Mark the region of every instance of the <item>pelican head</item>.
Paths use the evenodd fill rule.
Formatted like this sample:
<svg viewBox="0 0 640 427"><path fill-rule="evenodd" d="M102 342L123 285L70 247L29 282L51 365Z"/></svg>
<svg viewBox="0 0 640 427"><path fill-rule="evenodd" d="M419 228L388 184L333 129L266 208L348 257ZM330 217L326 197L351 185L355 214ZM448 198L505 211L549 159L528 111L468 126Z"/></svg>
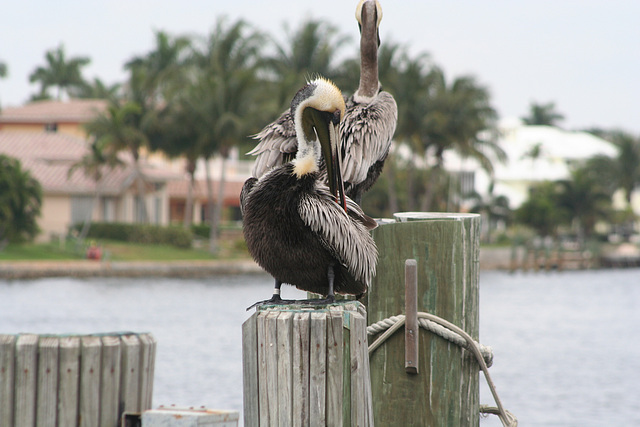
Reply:
<svg viewBox="0 0 640 427"><path fill-rule="evenodd" d="M380 45L379 30L380 23L382 19L382 9L378 0L360 0L356 8L356 13L355 15L358 22L359 28L362 36L371 37L375 36L378 46Z"/></svg>
<svg viewBox="0 0 640 427"><path fill-rule="evenodd" d="M345 103L341 92L334 83L319 76L314 80L307 83L294 97L291 104L291 111L294 121L298 143L298 152L293 162L294 166L294 172L298 177L318 171L322 156L326 165L329 187L337 202L346 210L346 202L341 172L340 134L339 127L345 113Z"/></svg>
<svg viewBox="0 0 640 427"><path fill-rule="evenodd" d="M378 78L378 50L380 43L379 30L379 26L382 19L382 10L378 0L361 0L356 9L356 17L360 31L360 50L361 62L360 81L358 90L354 94L354 100L359 103L370 103L380 90L380 84Z"/></svg>

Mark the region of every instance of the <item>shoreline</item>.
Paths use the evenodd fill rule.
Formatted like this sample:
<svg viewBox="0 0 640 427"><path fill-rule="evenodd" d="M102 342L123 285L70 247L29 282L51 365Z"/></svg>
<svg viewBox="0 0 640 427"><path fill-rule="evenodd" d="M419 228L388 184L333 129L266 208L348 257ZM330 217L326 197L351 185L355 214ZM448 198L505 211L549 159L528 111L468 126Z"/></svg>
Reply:
<svg viewBox="0 0 640 427"><path fill-rule="evenodd" d="M228 260L192 260L170 261L116 261L76 260L62 261L58 260L26 261L0 261L0 280L9 280L32 279L52 277L154 277L195 278L239 274L267 274L251 258ZM479 256L479 267L480 271L494 270L509 271L511 266L511 248L507 247L481 248ZM620 267L626 266L620 263ZM606 267L616 267L612 265ZM576 268L567 268L571 270Z"/></svg>
<svg viewBox="0 0 640 427"><path fill-rule="evenodd" d="M34 279L52 277L179 277L185 278L237 274L264 274L263 270L254 262L250 259L246 260L179 261L106 261L84 260L58 261L0 261L0 279L7 280Z"/></svg>
<svg viewBox="0 0 640 427"><path fill-rule="evenodd" d="M222 260L142 261L76 260L61 261L55 260L0 261L0 280L21 280L54 277L75 277L79 278L96 277L155 277L196 278L220 275L245 274L267 274L251 258L246 259ZM480 270L508 270L510 253L508 248L493 248L480 250Z"/></svg>

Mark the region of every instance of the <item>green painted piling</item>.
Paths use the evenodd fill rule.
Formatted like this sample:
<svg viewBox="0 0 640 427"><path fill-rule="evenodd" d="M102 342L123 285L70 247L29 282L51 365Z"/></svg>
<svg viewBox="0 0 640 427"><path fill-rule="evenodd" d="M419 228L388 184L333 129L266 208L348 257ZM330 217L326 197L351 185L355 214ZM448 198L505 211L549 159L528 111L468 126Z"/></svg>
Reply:
<svg viewBox="0 0 640 427"><path fill-rule="evenodd" d="M418 311L425 311L441 317L459 326L477 340L479 333L479 248L480 216L473 214L449 214L405 213L396 215L397 222L381 225L372 232L380 253L376 278L364 301L366 306L370 324L404 312L404 282L405 260L414 258L417 262L418 288L417 294ZM418 374L407 373L405 369L405 341L403 333L397 332L370 356L371 384L375 424L381 426L479 426L479 366L467 351L421 328L419 334L419 347Z"/></svg>

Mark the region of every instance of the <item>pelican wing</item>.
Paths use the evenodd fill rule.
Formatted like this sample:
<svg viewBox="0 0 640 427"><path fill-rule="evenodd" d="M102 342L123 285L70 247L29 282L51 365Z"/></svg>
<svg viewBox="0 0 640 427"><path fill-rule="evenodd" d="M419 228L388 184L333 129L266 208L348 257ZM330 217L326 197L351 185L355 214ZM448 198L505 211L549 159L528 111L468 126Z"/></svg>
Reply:
<svg viewBox="0 0 640 427"><path fill-rule="evenodd" d="M315 193L309 194L301 199L298 209L301 218L319 237L323 243L356 280L360 281L369 286L374 275L377 258L377 249L374 242L365 225L362 221L355 220L354 216L366 216L355 203L347 203L349 214L334 200L333 196L325 186L319 184ZM352 209L354 204L358 210Z"/></svg>
<svg viewBox="0 0 640 427"><path fill-rule="evenodd" d="M247 179L243 185L240 195L240 207L242 216L244 216L244 209L246 205L247 198L259 180L251 176L251 178Z"/></svg>
<svg viewBox="0 0 640 427"><path fill-rule="evenodd" d="M369 103L358 104L353 101L353 97L348 101L345 117L341 125L341 137L343 157L342 168L344 182L361 183L366 179L369 169L373 164L386 158L397 123L397 106L393 96L386 92L382 91Z"/></svg>
<svg viewBox="0 0 640 427"><path fill-rule="evenodd" d="M254 138L260 141L255 148L248 153L257 157L252 171L254 177L261 177L271 169L287 162L294 156L297 151L297 141L294 123L288 108L277 120L269 124L260 132Z"/></svg>

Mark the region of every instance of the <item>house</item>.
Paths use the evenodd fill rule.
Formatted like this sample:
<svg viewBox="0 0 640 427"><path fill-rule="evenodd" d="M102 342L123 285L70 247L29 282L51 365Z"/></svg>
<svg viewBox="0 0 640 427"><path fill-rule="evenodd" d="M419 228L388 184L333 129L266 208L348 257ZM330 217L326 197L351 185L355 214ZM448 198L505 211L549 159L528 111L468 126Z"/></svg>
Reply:
<svg viewBox="0 0 640 427"><path fill-rule="evenodd" d="M186 213L186 196L188 193L188 180L175 180L168 183L168 193L170 202L169 213L172 222L177 223L183 223ZM224 217L228 220L241 220L239 195L245 182L236 180L231 181L225 182L224 186L223 205L226 211ZM201 223L209 220L207 182L201 178L195 181L192 195L193 199L192 223ZM220 181L216 180L212 182L212 192L215 201L219 195L220 189Z"/></svg>
<svg viewBox="0 0 640 427"><path fill-rule="evenodd" d="M617 149L607 141L586 132L576 131L567 131L553 126L536 126L524 125L520 119L503 119L498 124L499 135L498 145L506 152L507 162L501 163L490 154L494 168L493 178L481 169L475 160L462 158L453 152L446 153L445 166L449 171L471 176L475 191L484 197L488 197L488 189L493 181L493 195L503 195L509 198L510 208L518 208L529 196L529 188L539 182L569 179L571 167L596 155L617 156Z"/></svg>
<svg viewBox="0 0 640 427"><path fill-rule="evenodd" d="M55 237L66 235L71 225L85 221L134 222L142 220L143 216L135 180L136 174L132 162L125 159L125 165L105 172L103 178L98 183L86 176L80 167L69 176L69 170L88 150L87 141L75 136L52 132L0 131L0 153L20 160L22 167L41 183L43 194L41 216L38 222L41 232L37 240L45 241ZM169 206L167 184L174 176L160 170L143 167L146 188L145 199L149 222L157 224L169 224Z"/></svg>
<svg viewBox="0 0 640 427"><path fill-rule="evenodd" d="M19 107L5 107L0 112L0 131L58 132L86 139L87 135L83 125L91 120L106 109L108 104L107 100L87 99L73 99L75 100L63 101L46 100L32 102Z"/></svg>
<svg viewBox="0 0 640 427"><path fill-rule="evenodd" d="M134 167L130 156L122 155L127 166L104 172L104 179L97 184L83 175L79 168L71 177L67 177L68 169L87 152L89 143L84 124L90 121L107 108L108 102L104 100L87 100L73 99L66 101L37 101L18 107L6 107L0 111L0 153L19 159L23 165L43 186L43 210L39 224L43 232L38 239L45 240L54 235L66 234L69 226L90 217L94 221L136 222L142 220L143 214L138 198ZM188 190L188 180L182 159L170 160L156 154L142 153L142 171L146 181L145 204L149 222L163 225L183 222ZM244 181L249 175L250 165L238 159L235 151L227 162L227 174L223 204L224 208L223 218L231 220L239 219L239 195ZM207 195L204 179L204 162L198 163L193 222L198 223L208 220ZM219 177L213 176L214 204L219 194L218 189ZM210 163L211 171L221 171L220 159L213 159Z"/></svg>

